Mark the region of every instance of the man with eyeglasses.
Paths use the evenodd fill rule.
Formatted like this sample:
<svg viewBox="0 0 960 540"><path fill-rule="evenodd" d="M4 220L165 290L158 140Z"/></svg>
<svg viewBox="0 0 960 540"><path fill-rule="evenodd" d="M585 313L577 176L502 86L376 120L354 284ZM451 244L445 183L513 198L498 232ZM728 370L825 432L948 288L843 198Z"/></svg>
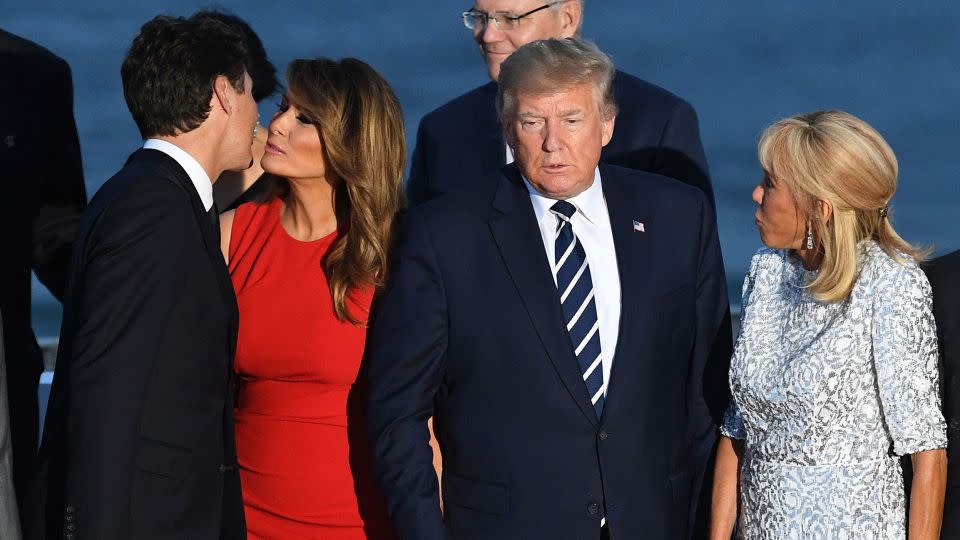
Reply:
<svg viewBox="0 0 960 540"><path fill-rule="evenodd" d="M494 105L501 62L520 46L538 39L579 37L583 11L583 0L560 0L545 3L541 0L474 0L473 6L462 14L463 23L471 32L485 61L491 81L456 98L425 116L420 124L406 193L412 206L446 193L483 183L495 182L503 165L514 160L506 145ZM702 189L712 202L713 194L695 112L689 103L665 90L621 71L617 71L614 81L614 95L620 111L612 140L603 150L601 162L672 177Z"/></svg>

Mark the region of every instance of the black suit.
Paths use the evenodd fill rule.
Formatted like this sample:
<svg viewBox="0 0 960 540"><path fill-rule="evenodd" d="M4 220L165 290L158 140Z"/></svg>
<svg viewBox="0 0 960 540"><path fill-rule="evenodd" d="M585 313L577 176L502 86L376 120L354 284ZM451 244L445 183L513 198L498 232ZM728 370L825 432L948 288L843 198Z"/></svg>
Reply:
<svg viewBox="0 0 960 540"><path fill-rule="evenodd" d="M617 343L602 417L598 419L577 364L528 191L513 164L494 180L470 191L437 199L413 210L370 336L370 403L368 417L375 464L399 537L411 540L599 539L600 513L605 511L612 539L674 540L691 537L703 483L721 415L729 400L727 377L731 347L725 280L712 206L701 192L664 177L612 166L599 167L615 247L622 306ZM431 415L442 451L444 511L441 515L426 422ZM645 222L645 232L636 231L634 220Z"/></svg>
<svg viewBox="0 0 960 540"><path fill-rule="evenodd" d="M933 290L933 307L937 324L941 355L941 382L943 390L943 410L948 430L948 471L942 539L960 539L960 251L956 251L927 263L925 270Z"/></svg>
<svg viewBox="0 0 960 540"><path fill-rule="evenodd" d="M8 391L15 487L23 510L24 494L35 460L38 441L39 419L37 396L39 377L43 367L42 356L31 326L31 269L35 270L41 282L59 299L63 297L72 242L80 215L87 204L77 132L73 115L73 96L70 69L66 62L36 44L0 30L0 72L5 76L0 88L0 242L0 309L3 313Z"/></svg>
<svg viewBox="0 0 960 540"><path fill-rule="evenodd" d="M232 361L237 329L237 304L219 248L218 232L185 171L173 159L156 150L140 150L97 192L81 222L74 252L58 360L40 457L45 471L47 536L54 539L62 531L100 540L143 538L186 539L242 538L245 534L233 431L232 398Z"/></svg>
<svg viewBox="0 0 960 540"><path fill-rule="evenodd" d="M490 82L455 99L424 116L419 126L407 189L408 200L415 205L445 193L485 183L495 183L500 167L506 162L506 149L502 128L497 116L495 104L497 84ZM695 112L689 103L661 88L618 70L613 83L618 112L612 139L602 151L601 162L672 177L699 188L713 201L713 194Z"/></svg>

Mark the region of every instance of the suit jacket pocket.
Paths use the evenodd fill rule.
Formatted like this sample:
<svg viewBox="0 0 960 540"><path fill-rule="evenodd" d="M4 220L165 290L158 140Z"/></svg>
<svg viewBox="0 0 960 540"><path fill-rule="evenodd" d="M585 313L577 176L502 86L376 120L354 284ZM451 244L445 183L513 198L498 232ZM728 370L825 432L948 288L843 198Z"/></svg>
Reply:
<svg viewBox="0 0 960 540"><path fill-rule="evenodd" d="M188 449L155 440L141 439L134 464L138 470L174 479L182 479L187 475L192 453Z"/></svg>
<svg viewBox="0 0 960 540"><path fill-rule="evenodd" d="M498 483L468 479L446 471L443 475L443 495L445 503L463 507L491 514L502 515L507 513L509 508L509 490L505 485Z"/></svg>

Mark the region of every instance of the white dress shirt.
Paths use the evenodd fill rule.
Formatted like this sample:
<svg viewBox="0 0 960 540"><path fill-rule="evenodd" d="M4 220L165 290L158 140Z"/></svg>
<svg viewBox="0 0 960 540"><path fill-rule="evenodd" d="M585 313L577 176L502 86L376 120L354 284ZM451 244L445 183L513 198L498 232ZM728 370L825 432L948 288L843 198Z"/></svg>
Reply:
<svg viewBox="0 0 960 540"><path fill-rule="evenodd" d="M607 207L603 193L599 170L597 167L593 183L587 190L572 198L566 200L577 209L571 220L574 234L585 250L593 285L598 316L604 385L609 388L610 373L618 337L621 309L621 290L613 236ZM544 246L556 284L555 239L559 218L549 210L557 201L541 195L524 176L524 181L530 194Z"/></svg>
<svg viewBox="0 0 960 540"><path fill-rule="evenodd" d="M213 205L213 192L212 183L206 172L197 160L186 151L173 144L163 140L155 139L147 139L142 148L161 151L175 160L185 170L196 189L206 211L210 210Z"/></svg>

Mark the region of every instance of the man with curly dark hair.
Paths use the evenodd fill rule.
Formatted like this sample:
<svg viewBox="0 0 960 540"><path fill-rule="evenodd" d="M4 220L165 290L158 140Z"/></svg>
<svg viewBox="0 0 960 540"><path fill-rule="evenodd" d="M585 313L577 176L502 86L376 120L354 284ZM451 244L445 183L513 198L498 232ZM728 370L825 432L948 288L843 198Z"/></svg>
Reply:
<svg viewBox="0 0 960 540"><path fill-rule="evenodd" d="M233 27L216 20L158 16L145 24L131 45L121 69L125 99L146 143L95 195L80 223L68 285L61 342L41 451L37 493L44 493L45 532L32 531L34 537L121 539L139 538L201 539L246 538L233 434L232 364L237 328L236 301L220 251L212 184L224 171L250 167L253 131L257 118L246 41Z"/></svg>

